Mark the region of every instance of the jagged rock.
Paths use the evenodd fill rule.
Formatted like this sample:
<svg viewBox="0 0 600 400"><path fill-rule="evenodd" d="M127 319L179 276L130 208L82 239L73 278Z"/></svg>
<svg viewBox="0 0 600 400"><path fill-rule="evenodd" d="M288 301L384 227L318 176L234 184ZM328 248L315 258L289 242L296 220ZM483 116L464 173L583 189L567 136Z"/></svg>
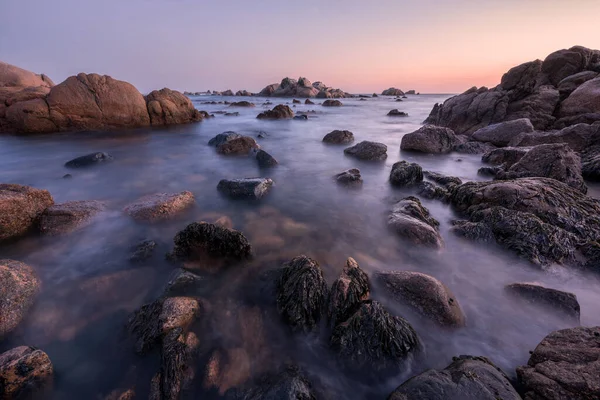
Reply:
<svg viewBox="0 0 600 400"><path fill-rule="evenodd" d="M442 174L430 171L425 171L424 176L428 179L441 185L447 188L453 187L462 184L462 180L457 177L444 175Z"/></svg>
<svg viewBox="0 0 600 400"><path fill-rule="evenodd" d="M178 296L183 296L195 294L199 289L203 289L206 279L192 272L182 269L178 269L173 273L172 277L167 284L164 291L164 295L169 297Z"/></svg>
<svg viewBox="0 0 600 400"><path fill-rule="evenodd" d="M218 184L217 189L228 196L234 198L255 199L259 199L265 196L270 190L273 185L273 180L266 178L242 178L244 179L222 180Z"/></svg>
<svg viewBox="0 0 600 400"><path fill-rule="evenodd" d="M102 152L96 152L98 153L93 153L78 157L65 163L65 166L69 168L74 168L87 167L99 163L109 161L113 159L113 157L106 153Z"/></svg>
<svg viewBox="0 0 600 400"><path fill-rule="evenodd" d="M597 383L597 378L600 374L600 327L578 327L553 332L544 338L532 353L527 365L517 368L517 376L525 394L524 399L546 399L550 400L577 399L583 400L600 398L600 387Z"/></svg>
<svg viewBox="0 0 600 400"><path fill-rule="evenodd" d="M16 184L0 184L0 241L15 238L24 235L35 226L37 219L42 213L46 209L54 204L54 200L47 190L42 190Z"/></svg>
<svg viewBox="0 0 600 400"><path fill-rule="evenodd" d="M408 186L415 185L419 183L423 180L423 172L421 166L415 163L409 163L406 161L400 161L393 164L389 179L391 184L397 186Z"/></svg>
<svg viewBox="0 0 600 400"><path fill-rule="evenodd" d="M558 90L551 86L540 86L530 95L522 99L516 100L508 105L507 110L506 120L529 119L533 126L537 129L543 130L548 129L552 126L556 119L554 115L555 110L559 102L560 98Z"/></svg>
<svg viewBox="0 0 600 400"><path fill-rule="evenodd" d="M400 149L406 151L416 151L426 153L447 153L453 150L460 141L451 129L447 128L430 125L426 125L413 132L405 135L402 138Z"/></svg>
<svg viewBox="0 0 600 400"><path fill-rule="evenodd" d="M201 121L203 118L202 114L196 109L190 99L186 96L177 91L166 88L153 91L146 96L147 108L151 124L156 126L188 123Z"/></svg>
<svg viewBox="0 0 600 400"><path fill-rule="evenodd" d="M466 325L465 316L455 295L441 282L432 276L417 272L403 271L386 271L376 273L374 279L385 293L398 303L408 305L420 314L432 320L440 326L453 327L462 327Z"/></svg>
<svg viewBox="0 0 600 400"><path fill-rule="evenodd" d="M404 96L405 93L401 90L393 87L389 88L389 89L382 91L381 95L388 96Z"/></svg>
<svg viewBox="0 0 600 400"><path fill-rule="evenodd" d="M326 307L326 302L328 298L328 288L319 264L313 259L302 255L294 258L288 263L284 264L276 286L277 308L284 322L294 331L300 331L309 332L317 329Z"/></svg>
<svg viewBox="0 0 600 400"><path fill-rule="evenodd" d="M388 112L387 116L402 117L408 117L408 114L405 112L400 111L397 109L393 109Z"/></svg>
<svg viewBox="0 0 600 400"><path fill-rule="evenodd" d="M282 399L295 400L314 400L318 398L314 389L308 380L297 367L291 366L287 366L283 370L276 373L269 373L259 378L258 382L254 385L248 388L229 391L225 394L225 399L230 400L278 400Z"/></svg>
<svg viewBox="0 0 600 400"><path fill-rule="evenodd" d="M370 290L369 279L365 272L361 270L357 262L352 258L348 258L340 276L333 284L329 295L328 306L328 312L329 324L332 329L339 324L345 322L360 307L361 301L369 299Z"/></svg>
<svg viewBox="0 0 600 400"><path fill-rule="evenodd" d="M496 146L507 146L510 141L516 136L522 133L534 132L534 128L530 121L524 117L520 119L498 123L481 128L472 134L472 139L483 142L488 142Z"/></svg>
<svg viewBox="0 0 600 400"><path fill-rule="evenodd" d="M464 143L460 143L454 146L453 151L458 153L469 154L480 154L485 153L492 150L496 148L496 147L489 143L478 142L474 141L469 141Z"/></svg>
<svg viewBox="0 0 600 400"><path fill-rule="evenodd" d="M335 107L342 106L343 104L341 101L337 100L325 100L322 104L322 106L331 107Z"/></svg>
<svg viewBox="0 0 600 400"><path fill-rule="evenodd" d="M531 62L527 62L512 68L506 73L502 77L500 86L503 90L507 91L511 101L517 100L525 97L531 94L535 89L536 85L541 82L538 78L541 72L542 60L536 60Z"/></svg>
<svg viewBox="0 0 600 400"><path fill-rule="evenodd" d="M267 168L275 166L278 164L277 160L264 150L260 150L256 153L256 157L259 167L262 168Z"/></svg>
<svg viewBox="0 0 600 400"><path fill-rule="evenodd" d="M242 137L231 139L217 146L217 152L224 155L246 155L250 153L253 149L260 149L260 147L253 138L246 136L242 136Z"/></svg>
<svg viewBox="0 0 600 400"><path fill-rule="evenodd" d="M453 362L443 370L429 370L410 379L401 385L389 396L387 400L418 400L422 399L433 400L522 400L519 395L511 384L506 374L485 357L476 357L463 355L458 357L453 357Z"/></svg>
<svg viewBox="0 0 600 400"><path fill-rule="evenodd" d="M572 293L562 291L545 287L534 283L514 283L505 286L506 291L512 295L518 297L531 303L537 305L550 309L554 312L572 319L579 323L580 315L580 306L576 296Z"/></svg>
<svg viewBox="0 0 600 400"><path fill-rule="evenodd" d="M345 130L334 130L323 137L322 141L326 143L333 144L348 144L354 142L354 136L352 132Z"/></svg>
<svg viewBox="0 0 600 400"><path fill-rule="evenodd" d="M449 191L445 188L438 185L434 183L426 181L421 181L417 188L419 196L428 199L434 199L441 200L445 202L449 201L449 195L450 197Z"/></svg>
<svg viewBox="0 0 600 400"><path fill-rule="evenodd" d="M30 346L21 346L12 349L0 354L0 399L19 399L36 398L41 395L47 390L51 389L53 381L53 366L47 354L43 351Z"/></svg>
<svg viewBox="0 0 600 400"><path fill-rule="evenodd" d="M569 76L560 81L558 85L557 85L561 99L565 99L566 98L581 85L586 82L597 77L599 75L598 72L590 71L585 71Z"/></svg>
<svg viewBox="0 0 600 400"><path fill-rule="evenodd" d="M541 144L566 143L575 151L580 152L596 144L600 144L600 123L591 125L587 124L579 124L567 127L561 130L544 132L538 131L518 135L510 141L509 146L515 147L530 146L536 146Z"/></svg>
<svg viewBox="0 0 600 400"><path fill-rule="evenodd" d="M561 103L560 112L560 118L575 116L574 115L589 113L600 113L600 78L594 78L582 84L576 89Z"/></svg>
<svg viewBox="0 0 600 400"><path fill-rule="evenodd" d="M334 178L338 184L349 187L358 187L362 186L363 182L359 169L354 168L345 171L341 173L335 175Z"/></svg>
<svg viewBox="0 0 600 400"><path fill-rule="evenodd" d="M242 138L243 136L235 132L231 131L228 131L217 135L213 138L209 140L208 145L212 146L217 147L227 142L235 139Z"/></svg>
<svg viewBox="0 0 600 400"><path fill-rule="evenodd" d="M519 161L526 154L528 150L520 148L508 147L496 149L490 151L486 153L482 156L482 162L488 163L494 165L501 165L507 169Z"/></svg>
<svg viewBox="0 0 600 400"><path fill-rule="evenodd" d="M581 157L582 167L581 165L582 172L582 176L586 179L592 181L600 181L600 144L589 148L582 153Z"/></svg>
<svg viewBox="0 0 600 400"><path fill-rule="evenodd" d="M133 263L140 263L145 261L151 258L157 246L156 242L152 240L143 240L132 247L132 254L129 258L129 261Z"/></svg>
<svg viewBox="0 0 600 400"><path fill-rule="evenodd" d="M14 330L24 318L33 304L40 289L41 283L34 270L29 266L21 262L12 260L5 259L0 261L0 338Z"/></svg>
<svg viewBox="0 0 600 400"><path fill-rule="evenodd" d="M290 119L294 117L294 113L289 106L280 104L276 106L271 110L268 110L261 113L256 117L259 119Z"/></svg>
<svg viewBox="0 0 600 400"><path fill-rule="evenodd" d="M387 157L387 146L384 144L375 142L367 141L363 141L351 147L345 149L344 153L350 156L363 160L378 161L384 161Z"/></svg>
<svg viewBox="0 0 600 400"><path fill-rule="evenodd" d="M124 212L130 216L135 220L141 222L147 222L151 223L163 221L174 217L183 212L195 203L194 196L190 191L184 191L179 193L159 193L145 196L128 205L124 208Z"/></svg>
<svg viewBox="0 0 600 400"><path fill-rule="evenodd" d="M264 97L270 97L275 91L278 87L279 85L278 83L274 83L274 84L269 85L262 89L260 93L259 92L259 96Z"/></svg>
<svg viewBox="0 0 600 400"><path fill-rule="evenodd" d="M39 217L39 229L41 233L53 235L68 233L84 227L90 224L92 220L97 214L105 209L105 204L101 202L92 200L86 201L73 201L60 204L56 204L46 209Z"/></svg>
<svg viewBox="0 0 600 400"><path fill-rule="evenodd" d="M399 236L415 244L438 248L443 247L443 241L438 230L439 222L430 216L429 212L416 197L410 196L394 205L388 219L388 227L392 230Z"/></svg>

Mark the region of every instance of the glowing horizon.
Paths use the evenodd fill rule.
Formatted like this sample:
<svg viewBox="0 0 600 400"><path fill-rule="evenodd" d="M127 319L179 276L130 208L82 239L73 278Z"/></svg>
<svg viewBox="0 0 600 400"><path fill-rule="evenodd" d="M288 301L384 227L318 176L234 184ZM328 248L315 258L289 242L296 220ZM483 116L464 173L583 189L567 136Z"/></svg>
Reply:
<svg viewBox="0 0 600 400"><path fill-rule="evenodd" d="M581 0L576 3L552 0L523 2L514 0L480 2L469 0L442 3L434 0L400 2L388 0L367 4L361 1L323 1L308 0L299 5L271 0L253 3L242 1L215 4L188 0L130 0L126 2L110 0L87 7L74 0L64 0L55 4L41 0L24 0L3 5L6 20L0 27L0 60L39 73L45 73L57 83L79 72L97 72L130 82L143 92L164 87L190 91L244 89L254 92L287 76L294 78L301 76L353 93L378 93L392 86L405 90L414 89L423 93L459 93L473 86L496 86L505 70L521 63L544 57L555 50L580 45L592 48L600 48L595 19L600 15L600 1Z"/></svg>

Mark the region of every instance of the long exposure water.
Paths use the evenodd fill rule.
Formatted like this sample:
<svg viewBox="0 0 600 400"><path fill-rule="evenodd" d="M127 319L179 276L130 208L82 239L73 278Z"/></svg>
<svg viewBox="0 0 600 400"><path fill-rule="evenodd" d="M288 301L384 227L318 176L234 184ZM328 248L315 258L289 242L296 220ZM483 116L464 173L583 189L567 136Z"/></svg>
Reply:
<svg viewBox="0 0 600 400"><path fill-rule="evenodd" d="M222 215L230 217L235 228L246 234L255 251L255 260L209 278L206 301L226 315L235 312L235 303L259 273L303 253L319 261L330 285L339 274L347 257L353 257L368 274L381 269L419 271L435 276L453 291L468 318L466 328L444 331L374 291L373 297L410 321L425 344L425 355L411 370L378 384L367 384L346 376L331 364L331 356L310 337L292 337L276 323L266 323L268 356L250 359L254 375L290 359L317 377L340 398L383 398L407 378L428 368L444 368L455 355L466 354L487 356L513 378L517 366L527 363L529 353L547 333L573 324L542 309L527 307L509 298L504 291L505 284L529 280L576 294L581 305L581 325L600 325L600 282L598 277L558 266L544 271L495 246L465 241L450 233L451 220L459 218L447 204L433 200L422 200L439 223L446 247L438 251L408 245L386 229L386 216L393 203L415 191L390 187L388 179L392 164L402 159L419 163L423 169L460 177L463 181L479 180L480 155L429 155L399 152L402 135L417 130L435 103L449 97L444 95L419 95L397 102L390 98L343 99L344 107L297 104L295 111L312 111L309 120L263 121L255 117L262 110L292 99L271 99L273 105L261 106L268 99L251 98L257 108L236 108L240 116L218 116L197 124L122 132L75 133L34 136L0 136L0 182L24 184L49 190L57 203L74 200L102 200L109 206L91 225L70 235L53 237L31 236L0 248L0 257L20 260L34 267L42 281L42 292L26 321L1 345L0 352L18 345L36 346L47 352L55 367L55 384L51 398L98 398L121 386L135 383L141 399L148 392L150 377L158 367L158 357L136 357L123 328L131 311L159 296L175 267L164 259L175 234L190 222L204 220L213 222ZM188 212L166 223L147 225L136 223L121 211L126 204L148 193L193 191L197 204ZM261 171L252 157L228 157L217 154L206 142L225 130L255 137L259 144L280 162L276 168ZM351 130L357 141L370 140L387 144L389 156L385 162L362 162L344 155L342 146L324 145L321 137L335 129ZM276 182L271 192L259 202L231 201L215 190L219 179L266 176ZM242 342L248 338L224 321L204 322L199 337L205 350L220 345L218 341ZM109 152L115 160L82 170L67 170L63 164L74 157L97 151ZM154 257L142 265L131 265L128 261L131 246L143 239L153 239L160 245ZM352 167L359 168L365 182L361 190L352 190L336 185L331 176ZM208 105L204 101L235 101L241 98L192 97L196 108L210 112L233 110L222 104ZM201 383L189 393L192 398L209 398L217 393L204 394ZM387 112L395 107L410 114L405 118L387 117ZM591 186L589 194L599 198L600 188ZM71 179L62 179L67 172L73 175ZM202 375L200 360L197 374Z"/></svg>

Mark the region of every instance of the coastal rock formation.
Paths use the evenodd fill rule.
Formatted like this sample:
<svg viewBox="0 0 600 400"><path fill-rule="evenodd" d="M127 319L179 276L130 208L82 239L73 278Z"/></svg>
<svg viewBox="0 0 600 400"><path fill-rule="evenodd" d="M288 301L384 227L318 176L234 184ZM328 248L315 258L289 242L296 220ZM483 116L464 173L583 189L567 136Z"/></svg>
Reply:
<svg viewBox="0 0 600 400"><path fill-rule="evenodd" d="M496 146L507 146L514 137L522 133L529 133L534 131L534 128L529 119L525 118L494 124L479 129L472 134L472 139L483 142L488 142Z"/></svg>
<svg viewBox="0 0 600 400"><path fill-rule="evenodd" d="M581 157L582 165L582 175L585 179L596 182L600 181L600 144L589 148L583 152Z"/></svg>
<svg viewBox="0 0 600 400"><path fill-rule="evenodd" d="M60 204L56 204L46 209L41 215L39 219L39 229L41 233L53 235L69 233L82 228L90 224L92 220L97 214L105 209L105 204L101 202L92 200L85 201L73 201Z"/></svg>
<svg viewBox="0 0 600 400"><path fill-rule="evenodd" d="M361 301L368 300L370 291L369 279L367 275L353 258L348 258L340 276L333 284L329 296L327 312L330 326L332 328L345 321L360 307Z"/></svg>
<svg viewBox="0 0 600 400"><path fill-rule="evenodd" d="M381 143L368 141L363 141L351 147L345 149L344 153L348 155L362 160L377 161L384 161L387 157L387 146Z"/></svg>
<svg viewBox="0 0 600 400"><path fill-rule="evenodd" d="M400 149L406 151L416 151L426 153L447 153L453 150L460 142L460 140L451 129L447 128L430 125L426 125L413 132L405 135L402 138Z"/></svg>
<svg viewBox="0 0 600 400"><path fill-rule="evenodd" d="M257 116L257 119L269 119L273 120L284 119L290 119L294 117L294 113L289 106L280 104L280 105L275 106L272 110L268 110L261 113Z"/></svg>
<svg viewBox="0 0 600 400"><path fill-rule="evenodd" d="M343 104L341 101L337 100L325 100L322 104L322 106L329 107L339 107L343 105Z"/></svg>
<svg viewBox="0 0 600 400"><path fill-rule="evenodd" d="M529 133L525 133L517 135L510 141L508 145L513 147L536 146L541 144L564 143L568 144L570 148L577 152L581 152L596 144L600 145L600 121L591 125L582 123L567 127L560 130L546 131L536 131Z"/></svg>
<svg viewBox="0 0 600 400"><path fill-rule="evenodd" d="M209 140L208 145L211 146L218 147L223 144L224 144L229 141L240 138L243 136L233 131L228 131L217 135L211 139Z"/></svg>
<svg viewBox="0 0 600 400"><path fill-rule="evenodd" d="M545 287L534 283L514 283L506 286L505 290L513 296L524 300L530 303L549 309L563 317L569 318L573 320L578 324L580 319L580 306L575 294Z"/></svg>
<svg viewBox="0 0 600 400"><path fill-rule="evenodd" d="M334 178L338 184L348 187L362 187L363 181L359 169L354 168L345 171L341 173L335 175Z"/></svg>
<svg viewBox="0 0 600 400"><path fill-rule="evenodd" d="M319 398L318 394L313 387L308 379L302 373L298 367L294 366L286 366L280 371L265 374L259 378L255 385L248 387L238 388L228 391L225 395L225 400L277 400L282 399L307 400L311 400Z"/></svg>
<svg viewBox="0 0 600 400"><path fill-rule="evenodd" d="M114 158L107 153L101 152L96 152L98 153L93 153L78 157L69 161L65 163L65 167L70 168L80 168L87 167L103 162L110 161Z"/></svg>
<svg viewBox="0 0 600 400"><path fill-rule="evenodd" d="M0 293L0 339L8 333L14 330L23 319L33 304L36 297L40 289L40 281L35 272L30 266L18 261L4 259L0 261Z"/></svg>
<svg viewBox="0 0 600 400"><path fill-rule="evenodd" d="M256 154L256 159L258 164L260 168L267 168L272 167L278 165L278 161L272 156L270 154L263 150L259 150Z"/></svg>
<svg viewBox="0 0 600 400"><path fill-rule="evenodd" d="M47 190L42 190L16 184L0 184L0 241L15 238L23 235L33 228L42 212L54 204L54 200Z"/></svg>
<svg viewBox="0 0 600 400"><path fill-rule="evenodd" d="M353 96L339 89L334 89L325 85L321 82L317 82L311 83L308 79L301 77L297 80L285 77L279 84L272 84L265 87L259 94L260 96L271 97L288 97L311 98L317 97L320 98L336 98L353 97Z"/></svg>
<svg viewBox="0 0 600 400"><path fill-rule="evenodd" d="M250 153L255 149L260 149L260 147L253 138L247 136L243 136L232 138L234 136L228 136L225 141L217 146L217 153L225 155L246 155Z"/></svg>
<svg viewBox="0 0 600 400"><path fill-rule="evenodd" d="M260 199L268 193L273 185L273 180L266 178L242 178L244 179L222 180L218 183L217 189L222 193L232 198L241 199Z"/></svg>
<svg viewBox="0 0 600 400"><path fill-rule="evenodd" d="M259 96L264 97L270 97L275 91L279 86L278 82L267 86L260 91Z"/></svg>
<svg viewBox="0 0 600 400"><path fill-rule="evenodd" d="M408 114L405 112L400 111L397 109L393 109L388 112L387 116L398 117L408 117Z"/></svg>
<svg viewBox="0 0 600 400"><path fill-rule="evenodd" d="M454 147L453 150L454 152L466 154L482 154L497 148L489 143L478 142L476 141L468 141L466 142L461 142Z"/></svg>
<svg viewBox="0 0 600 400"><path fill-rule="evenodd" d="M393 164L389 179L390 183L395 186L409 186L417 184L423 181L423 174L422 167L415 163L409 163L406 161L401 161Z"/></svg>
<svg viewBox="0 0 600 400"><path fill-rule="evenodd" d="M229 107L255 107L255 104L247 101L240 101L238 102L234 102L229 105Z"/></svg>
<svg viewBox="0 0 600 400"><path fill-rule="evenodd" d="M180 124L202 121L203 115L194 107L190 99L179 92L171 90L167 88L153 91L145 97L147 104L148 112L150 116L150 121L153 126Z"/></svg>
<svg viewBox="0 0 600 400"><path fill-rule="evenodd" d="M514 164L521 160L528 150L520 148L510 147L505 147L492 150L485 153L482 157L482 162L488 163L494 165L501 165L504 169L508 169Z"/></svg>
<svg viewBox="0 0 600 400"><path fill-rule="evenodd" d="M429 370L410 379L401 385L389 396L387 400L417 400L421 399L436 400L522 400L519 395L511 384L506 374L485 357L476 357L465 355L453 358L453 362L443 370Z"/></svg>
<svg viewBox="0 0 600 400"><path fill-rule="evenodd" d="M334 130L323 137L322 141L326 143L333 144L348 144L354 142L354 137L353 133L347 130Z"/></svg>
<svg viewBox="0 0 600 400"><path fill-rule="evenodd" d="M130 204L124 208L124 212L130 216L136 221L153 223L163 221L174 217L193 205L195 201L192 193L188 191L177 193L159 193L145 196Z"/></svg>
<svg viewBox="0 0 600 400"><path fill-rule="evenodd" d="M443 241L438 230L439 222L432 217L427 208L423 207L418 198L409 196L394 205L388 219L388 227L399 236L416 245L422 245L435 248L439 248L443 247Z"/></svg>
<svg viewBox="0 0 600 400"><path fill-rule="evenodd" d="M37 398L36 396L43 394L45 389L51 389L53 378L53 366L47 354L41 350L28 346L21 346L12 349L0 354L0 399L16 399Z"/></svg>
<svg viewBox="0 0 600 400"><path fill-rule="evenodd" d="M523 388L525 395L524 399L546 399L551 400L574 399L589 399L600 398L600 387L597 383L597 378L600 374L600 327L578 327L553 332L544 338L532 353L527 365L517 368L518 379Z"/></svg>
<svg viewBox="0 0 600 400"><path fill-rule="evenodd" d="M381 95L388 96L404 96L405 93L402 90L392 87L383 91L382 91Z"/></svg>

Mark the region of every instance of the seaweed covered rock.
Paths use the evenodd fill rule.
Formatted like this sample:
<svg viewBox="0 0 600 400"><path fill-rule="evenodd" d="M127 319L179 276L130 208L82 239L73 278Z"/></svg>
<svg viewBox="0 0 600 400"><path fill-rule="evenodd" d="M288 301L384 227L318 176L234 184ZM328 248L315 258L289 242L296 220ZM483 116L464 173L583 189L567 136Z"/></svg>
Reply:
<svg viewBox="0 0 600 400"><path fill-rule="evenodd" d="M39 228L42 233L54 235L68 233L84 227L90 224L96 215L105 209L105 204L101 202L92 200L85 201L73 201L60 204L56 204L46 209L39 218Z"/></svg>
<svg viewBox="0 0 600 400"><path fill-rule="evenodd" d="M351 147L345 149L344 153L348 155L362 160L377 161L384 161L387 157L387 146L381 143L368 141L363 141Z"/></svg>
<svg viewBox="0 0 600 400"><path fill-rule="evenodd" d="M239 199L260 199L268 193L273 185L273 180L266 178L242 178L244 179L222 180L218 183L217 189L222 193L232 198Z"/></svg>
<svg viewBox="0 0 600 400"><path fill-rule="evenodd" d="M332 334L330 341L330 346L347 369L375 376L383 376L396 373L403 368L410 359L421 347L420 341L417 334L407 321L400 317L391 315L378 301L365 300L361 303L355 313L345 321L337 325Z"/></svg>
<svg viewBox="0 0 600 400"><path fill-rule="evenodd" d="M229 139L222 144L217 145L217 152L224 155L246 155L255 149L260 149L260 147L253 138L246 136L236 137L238 138Z"/></svg>
<svg viewBox="0 0 600 400"><path fill-rule="evenodd" d="M600 327L578 327L553 332L544 338L532 353L527 365L517 368L517 376L525 394L524 399L536 399L561 400L566 399L583 400L600 398L600 389L597 378L600 374Z"/></svg>
<svg viewBox="0 0 600 400"><path fill-rule="evenodd" d="M460 139L456 136L452 130L448 128L429 125L425 125L418 129L418 130L403 136L402 139L400 149L406 151L414 151L426 153L447 153L451 151L460 143Z"/></svg>
<svg viewBox="0 0 600 400"><path fill-rule="evenodd" d="M31 267L21 262L12 260L5 259L0 261L0 338L1 338L16 328L26 315L33 304L40 288L40 281L35 272Z"/></svg>
<svg viewBox="0 0 600 400"><path fill-rule="evenodd" d="M369 279L365 272L361 269L356 261L352 258L348 258L340 276L333 284L329 294L328 309L328 313L329 323L332 328L345 321L353 314L360 305L362 300L368 300L370 291Z"/></svg>
<svg viewBox="0 0 600 400"><path fill-rule="evenodd" d="M77 168L88 167L103 162L110 161L114 158L107 153L103 152L97 152L78 157L65 163L66 168Z"/></svg>
<svg viewBox="0 0 600 400"><path fill-rule="evenodd" d="M334 130L323 137L322 141L326 143L333 144L348 144L354 142L354 137L353 133L347 130Z"/></svg>
<svg viewBox="0 0 600 400"><path fill-rule="evenodd" d="M424 176L428 179L436 183L441 185L446 188L450 188L462 184L462 180L460 178L439 173L430 171L425 171Z"/></svg>
<svg viewBox="0 0 600 400"><path fill-rule="evenodd" d="M280 105L275 106L272 110L268 110L261 113L257 116L257 119L267 119L271 120L284 119L290 119L294 117L294 113L290 107L286 105L278 104Z"/></svg>
<svg viewBox="0 0 600 400"><path fill-rule="evenodd" d="M443 370L429 370L408 380L401 385L389 396L387 400L419 400L423 399L432 400L520 400L521 398L510 382L506 374L485 357L462 356L454 357L452 363Z"/></svg>
<svg viewBox="0 0 600 400"><path fill-rule="evenodd" d="M328 296L328 287L320 267L316 261L303 255L294 258L283 266L276 287L277 309L285 323L294 331L310 332L316 329L324 313Z"/></svg>
<svg viewBox="0 0 600 400"><path fill-rule="evenodd" d="M422 167L415 163L410 163L406 161L401 161L393 164L389 179L390 183L395 186L410 186L415 185L423 181L423 174Z"/></svg>
<svg viewBox="0 0 600 400"><path fill-rule="evenodd" d="M41 350L28 346L21 346L12 349L0 354L0 399L21 399L36 398L44 393L45 390L51 389L53 381L53 366L47 354Z"/></svg>
<svg viewBox="0 0 600 400"><path fill-rule="evenodd" d="M42 214L43 211L54 204L54 200L47 190L36 189L32 187L15 184L0 184L0 241L18 237L25 234L34 227L38 217Z"/></svg>
<svg viewBox="0 0 600 400"><path fill-rule="evenodd" d="M423 316L429 318L440 326L451 327L463 327L466 323L466 318L456 297L449 288L432 276L418 272L404 271L383 271L376 273L374 279L384 293L400 304L407 305Z"/></svg>
<svg viewBox="0 0 600 400"><path fill-rule="evenodd" d="M575 294L545 287L534 283L514 283L506 286L505 291L515 297L524 300L535 305L543 307L564 317L569 318L579 323L580 315L580 306Z"/></svg>
<svg viewBox="0 0 600 400"><path fill-rule="evenodd" d="M183 212L195 203L194 195L188 191L177 193L159 193L145 196L128 205L124 208L124 212L137 221L153 223L162 221L173 218Z"/></svg>
<svg viewBox="0 0 600 400"><path fill-rule="evenodd" d="M516 136L509 142L509 146L514 147L535 146L543 144L566 143L573 150L577 152L581 152L590 147L596 145L600 145L600 123L596 123L591 125L584 123L572 125L559 130L545 131L536 131L529 133L523 133Z"/></svg>
<svg viewBox="0 0 600 400"><path fill-rule="evenodd" d="M354 168L345 171L334 176L335 181L339 184L343 186L350 187L362 187L363 181L359 169Z"/></svg>
<svg viewBox="0 0 600 400"><path fill-rule="evenodd" d="M217 135L211 139L209 140L208 145L212 146L217 147L223 144L232 140L237 139L242 137L242 135L232 131L227 131Z"/></svg>
<svg viewBox="0 0 600 400"><path fill-rule="evenodd" d="M427 181L421 181L417 187L417 194L423 198L441 200L445 202L448 202L450 194L448 189L431 182Z"/></svg>
<svg viewBox="0 0 600 400"><path fill-rule="evenodd" d="M428 209L423 207L419 199L413 196L409 196L394 205L388 219L388 227L399 236L412 243L418 245L422 245L435 248L440 248L444 245L438 229L439 223L429 213Z"/></svg>

